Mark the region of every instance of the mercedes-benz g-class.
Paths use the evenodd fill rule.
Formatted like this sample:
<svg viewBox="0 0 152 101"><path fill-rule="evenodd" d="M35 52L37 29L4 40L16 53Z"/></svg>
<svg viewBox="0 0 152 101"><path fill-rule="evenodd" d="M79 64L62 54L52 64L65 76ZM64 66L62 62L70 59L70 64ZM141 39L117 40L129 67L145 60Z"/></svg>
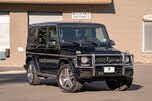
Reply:
<svg viewBox="0 0 152 101"><path fill-rule="evenodd" d="M133 80L133 55L126 52L122 52L112 47L116 43L110 39L107 32L105 27L103 24L91 23L68 23L50 22L48 23L44 23L34 24L30 25L29 30L27 45L26 54L26 63L25 68L27 71L27 79L30 85L37 85L41 84L42 78L46 79L49 78L56 78L58 85L63 92L72 92L79 91L82 87L83 83L87 82L98 81L106 81L109 88L113 90L117 89L120 90L124 90L128 89L131 85Z"/></svg>

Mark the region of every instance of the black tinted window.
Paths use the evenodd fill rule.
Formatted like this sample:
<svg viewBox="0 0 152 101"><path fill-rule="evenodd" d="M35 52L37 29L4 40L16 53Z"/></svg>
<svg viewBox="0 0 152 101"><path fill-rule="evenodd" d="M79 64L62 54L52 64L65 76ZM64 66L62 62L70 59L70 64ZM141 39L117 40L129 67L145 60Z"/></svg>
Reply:
<svg viewBox="0 0 152 101"><path fill-rule="evenodd" d="M49 29L49 38L47 39L52 40L57 40L57 33L56 26L51 26Z"/></svg>
<svg viewBox="0 0 152 101"><path fill-rule="evenodd" d="M39 28L39 36L38 40L39 44L41 44L45 45L46 43L47 30L47 27L43 27Z"/></svg>
<svg viewBox="0 0 152 101"><path fill-rule="evenodd" d="M36 45L36 36L37 38L36 33L36 28L35 27L31 27L29 30L28 41L28 46L31 46Z"/></svg>

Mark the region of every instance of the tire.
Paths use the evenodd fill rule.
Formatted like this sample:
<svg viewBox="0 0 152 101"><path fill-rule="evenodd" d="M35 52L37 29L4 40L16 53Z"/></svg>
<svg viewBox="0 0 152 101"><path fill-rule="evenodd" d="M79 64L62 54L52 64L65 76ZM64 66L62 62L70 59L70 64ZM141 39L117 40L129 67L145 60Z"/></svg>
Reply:
<svg viewBox="0 0 152 101"><path fill-rule="evenodd" d="M106 81L107 86L112 90L116 90L123 91L128 89L128 87L129 89L132 84L133 78L134 77L126 77L124 78L117 78L116 80L112 81Z"/></svg>
<svg viewBox="0 0 152 101"><path fill-rule="evenodd" d="M74 76L69 64L65 64L61 66L58 72L57 77L57 81L58 85L63 92L68 93L73 93L80 90L82 88L82 84L77 81L76 82L75 76Z"/></svg>
<svg viewBox="0 0 152 101"><path fill-rule="evenodd" d="M28 83L31 85L40 85L41 83L41 79L37 76L36 71L36 66L34 62L32 61L31 60L28 64L26 75Z"/></svg>

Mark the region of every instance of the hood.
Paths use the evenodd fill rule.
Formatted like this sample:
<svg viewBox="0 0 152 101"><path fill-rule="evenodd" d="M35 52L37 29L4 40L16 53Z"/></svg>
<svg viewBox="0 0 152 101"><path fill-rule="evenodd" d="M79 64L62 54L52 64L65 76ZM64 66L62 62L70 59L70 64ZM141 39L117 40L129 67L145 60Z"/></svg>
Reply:
<svg viewBox="0 0 152 101"><path fill-rule="evenodd" d="M91 53L98 54L121 54L121 51L118 50L112 47L111 48L105 47L65 47L60 49L66 51L71 51L75 53L78 51L82 52L80 53L83 54L93 54Z"/></svg>

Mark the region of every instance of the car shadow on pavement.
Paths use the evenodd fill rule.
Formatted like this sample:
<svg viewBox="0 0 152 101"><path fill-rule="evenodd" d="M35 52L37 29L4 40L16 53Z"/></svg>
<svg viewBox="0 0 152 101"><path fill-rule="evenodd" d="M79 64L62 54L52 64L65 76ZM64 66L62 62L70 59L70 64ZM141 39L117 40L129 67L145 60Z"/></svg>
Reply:
<svg viewBox="0 0 152 101"><path fill-rule="evenodd" d="M3 84L20 83L25 83L27 82L25 73L21 73L23 74L0 74L0 82L1 86ZM81 92L92 91L111 91L108 87L104 81L95 81L97 82L85 83L82 90L81 91ZM47 80L42 80L42 81L41 85L52 86L58 87L58 85L56 81L56 79L45 79ZM144 86L136 84L132 84L132 86L126 91L132 91L142 89Z"/></svg>
<svg viewBox="0 0 152 101"><path fill-rule="evenodd" d="M111 88L110 90L105 81L97 81L99 82L86 83L83 88L81 92L92 91L112 91ZM131 84L133 85L126 91L140 90L139 89L143 88L143 86L135 84Z"/></svg>
<svg viewBox="0 0 152 101"><path fill-rule="evenodd" d="M131 84L133 85L127 90L129 91L142 89L144 86L135 84Z"/></svg>
<svg viewBox="0 0 152 101"><path fill-rule="evenodd" d="M111 91L106 84L105 81L95 81L97 82L86 83L84 84L82 90L79 92L93 91ZM58 86L58 85L56 81L56 79L46 79L48 80L43 80L42 83L42 85L51 86L59 87ZM126 91L131 91L138 90L144 87L144 86L139 85L135 84L131 84L133 85Z"/></svg>
<svg viewBox="0 0 152 101"><path fill-rule="evenodd" d="M44 79L46 80L42 80L41 85L51 86L55 86L58 87L58 85L56 81L56 79Z"/></svg>
<svg viewBox="0 0 152 101"><path fill-rule="evenodd" d="M23 83L27 81L25 77L25 74L23 73L19 74L0 74L0 84L4 84L17 83Z"/></svg>

